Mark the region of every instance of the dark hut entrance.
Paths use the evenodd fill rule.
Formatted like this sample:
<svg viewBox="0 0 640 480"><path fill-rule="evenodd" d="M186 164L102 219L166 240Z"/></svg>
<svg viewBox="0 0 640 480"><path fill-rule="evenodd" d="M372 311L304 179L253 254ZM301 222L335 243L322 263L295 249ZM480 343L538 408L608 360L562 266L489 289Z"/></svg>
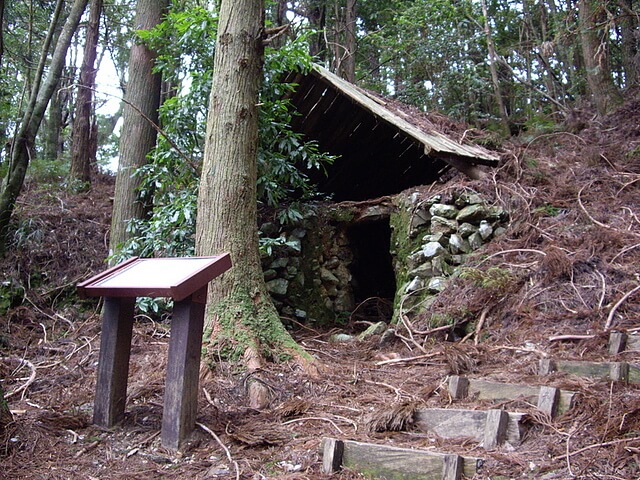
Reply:
<svg viewBox="0 0 640 480"><path fill-rule="evenodd" d="M393 312L393 302L396 290L396 282L390 249L391 230L388 217L379 220L356 223L349 226L347 232L353 256L353 261L350 267L352 278L352 286L356 308L352 317L355 320L377 321L390 320Z"/></svg>

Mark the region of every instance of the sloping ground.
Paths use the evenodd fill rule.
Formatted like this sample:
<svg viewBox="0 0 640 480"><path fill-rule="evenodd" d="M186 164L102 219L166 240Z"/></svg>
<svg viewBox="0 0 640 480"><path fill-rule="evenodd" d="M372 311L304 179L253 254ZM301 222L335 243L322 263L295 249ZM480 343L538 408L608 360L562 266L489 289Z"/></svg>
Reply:
<svg viewBox="0 0 640 480"><path fill-rule="evenodd" d="M202 378L198 422L209 430L198 427L191 442L178 454L164 450L159 443L168 325L141 315L135 327L125 424L108 432L89 425L99 342L99 307L70 297L74 283L103 268L111 184L101 183L91 194L79 196L31 187L23 197L17 213L21 227L15 251L1 263L4 276L27 288L26 298L3 316L0 370L14 415L0 473L1 478L203 478L323 478L319 445L323 436L449 452L484 458L480 478L638 478L640 474L640 387L555 373L544 377L536 376L540 359L640 361L640 352L608 355L605 330L607 326L632 332L640 329L640 300L638 271L640 252L640 102L634 100L604 121L591 120L581 133L552 132L532 137L505 150L502 166L483 182L459 178L421 189L426 196L468 186L510 210L513 220L507 233L479 252L468 275L457 280L419 321L397 325L400 338L381 344L376 336L362 343L335 344L328 341L330 334L301 326L295 336L324 365L318 378L310 378L289 364L274 365L264 376L275 397L271 409L259 413L244 405L245 376L222 361ZM458 438L448 440L415 429L407 412L428 407L487 409L490 403L483 400L453 400L446 388L446 377L453 374L517 383L548 384L579 393L575 408L553 419L539 413L531 403L521 400L505 402L498 407L530 414L530 426L520 446L507 444L487 452L460 430ZM465 332L432 331L432 315L467 324ZM552 340L558 335L593 335L588 339ZM361 478L357 472L342 471L330 478ZM363 326L348 325L343 329L349 333ZM404 431L388 431L395 422Z"/></svg>

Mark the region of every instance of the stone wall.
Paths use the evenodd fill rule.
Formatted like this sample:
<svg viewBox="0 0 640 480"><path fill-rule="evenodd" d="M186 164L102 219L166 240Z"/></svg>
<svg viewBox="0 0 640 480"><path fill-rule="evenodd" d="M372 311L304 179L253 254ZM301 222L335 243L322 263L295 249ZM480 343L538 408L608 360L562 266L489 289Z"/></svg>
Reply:
<svg viewBox="0 0 640 480"><path fill-rule="evenodd" d="M392 243L396 257L395 269L398 288L396 295L396 314L401 301L404 314L419 304L421 309L429 308L430 298L446 288L447 278L457 274L465 263L469 254L478 249L495 237L503 233L508 220L508 214L502 208L489 205L480 195L470 189L439 194L424 198L418 192L405 196L396 196L397 210L392 216L393 234Z"/></svg>
<svg viewBox="0 0 640 480"><path fill-rule="evenodd" d="M351 266L354 259L354 252L348 236L348 227L358 222L389 221L392 229L391 239L393 262L397 289L395 297L396 315L400 302L407 311L419 304L423 308L428 305L429 299L446 287L447 278L456 274L460 266L464 264L469 254L503 232L509 216L503 209L490 205L474 191L463 190L424 198L420 191L377 202L356 204L314 205L298 224L284 228L272 222L263 223L260 229L263 237L271 239L271 250L263 255L263 265L267 287L283 317L302 322L334 323L338 320L344 320L355 307Z"/></svg>

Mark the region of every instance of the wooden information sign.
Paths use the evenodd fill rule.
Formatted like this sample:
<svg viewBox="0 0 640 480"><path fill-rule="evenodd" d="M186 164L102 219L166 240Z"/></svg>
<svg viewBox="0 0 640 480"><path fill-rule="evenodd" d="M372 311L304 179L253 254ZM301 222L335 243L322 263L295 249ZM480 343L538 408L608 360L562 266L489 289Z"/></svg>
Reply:
<svg viewBox="0 0 640 480"><path fill-rule="evenodd" d="M169 347L162 424L162 445L176 450L180 444L195 427L197 410L198 379L208 283L231 267L230 255L226 253L213 257L156 258L149 259L133 258L77 285L81 297L105 297L93 419L94 424L109 428L122 420L124 416L135 303L136 297L171 297L174 301Z"/></svg>

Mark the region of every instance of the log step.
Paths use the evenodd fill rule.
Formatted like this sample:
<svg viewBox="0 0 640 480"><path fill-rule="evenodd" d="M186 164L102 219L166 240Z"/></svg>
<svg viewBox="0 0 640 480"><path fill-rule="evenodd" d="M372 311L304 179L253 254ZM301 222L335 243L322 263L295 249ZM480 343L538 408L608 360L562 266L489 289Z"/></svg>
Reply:
<svg viewBox="0 0 640 480"><path fill-rule="evenodd" d="M640 336L636 335L629 335L624 332L614 331L610 333L609 340L609 354L614 355L627 351L640 352Z"/></svg>
<svg viewBox="0 0 640 480"><path fill-rule="evenodd" d="M608 381L620 381L633 384L640 384L640 366L636 364L632 364L625 362L598 362L555 360L544 359L540 361L539 370L539 375L546 375L558 371L569 373L579 376Z"/></svg>
<svg viewBox="0 0 640 480"><path fill-rule="evenodd" d="M337 471L343 466L360 472L369 478L377 478L385 480L394 480L398 479L409 480L459 480L463 477L470 478L475 476L482 464L483 459L429 451L412 449L329 438L324 438L322 442L323 462L322 470L324 474L331 474Z"/></svg>
<svg viewBox="0 0 640 480"><path fill-rule="evenodd" d="M510 400L522 399L537 406L541 410L552 417L565 412L572 407L576 396L576 392L562 390L552 387L504 383L456 376L450 376L449 381L449 391L452 398L458 400L470 397L482 400L490 400L498 402Z"/></svg>
<svg viewBox="0 0 640 480"><path fill-rule="evenodd" d="M507 412L503 410L488 410L440 409L435 408L415 411L415 427L419 430L435 434L443 438L450 438L469 437L481 442L485 449L492 449L506 441L515 446L521 443L524 432L524 421L527 415L522 413Z"/></svg>

